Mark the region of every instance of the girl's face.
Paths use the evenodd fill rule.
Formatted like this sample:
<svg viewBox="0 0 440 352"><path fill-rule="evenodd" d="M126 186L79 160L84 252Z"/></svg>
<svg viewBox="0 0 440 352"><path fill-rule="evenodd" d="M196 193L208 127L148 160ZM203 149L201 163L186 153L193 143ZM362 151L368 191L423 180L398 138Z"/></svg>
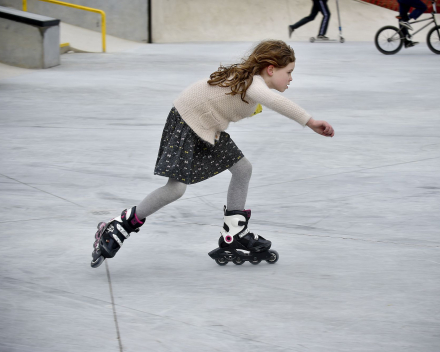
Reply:
<svg viewBox="0 0 440 352"><path fill-rule="evenodd" d="M296 64L293 62L282 68L277 68L273 66L268 66L265 70L267 74L265 78L266 83L270 89L275 89L280 92L284 92L288 87L288 86L292 80L292 73Z"/></svg>

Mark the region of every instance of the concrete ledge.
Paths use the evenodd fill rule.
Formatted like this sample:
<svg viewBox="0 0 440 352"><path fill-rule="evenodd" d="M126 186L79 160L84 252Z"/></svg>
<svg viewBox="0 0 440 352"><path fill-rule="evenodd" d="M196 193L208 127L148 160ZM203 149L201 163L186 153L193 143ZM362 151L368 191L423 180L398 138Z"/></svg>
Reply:
<svg viewBox="0 0 440 352"><path fill-rule="evenodd" d="M19 67L28 68L49 68L60 64L60 39L59 20L48 17L21 11L0 6L0 31L2 34L0 37L0 62Z"/></svg>
<svg viewBox="0 0 440 352"><path fill-rule="evenodd" d="M0 18L4 18L18 22L32 25L42 27L48 27L52 26L59 25L60 21L59 19L55 19L48 17L18 10L4 7L0 6Z"/></svg>

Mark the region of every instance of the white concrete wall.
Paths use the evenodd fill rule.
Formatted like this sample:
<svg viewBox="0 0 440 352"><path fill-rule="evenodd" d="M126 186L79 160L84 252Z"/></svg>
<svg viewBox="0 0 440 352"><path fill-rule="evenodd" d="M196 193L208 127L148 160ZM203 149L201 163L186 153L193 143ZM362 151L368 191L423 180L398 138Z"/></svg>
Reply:
<svg viewBox="0 0 440 352"><path fill-rule="evenodd" d="M158 43L200 41L256 41L267 38L272 38L288 40L287 26L296 22L309 14L312 6L312 1L308 0L195 0L188 1L177 0L152 0L153 22L153 41ZM373 41L376 30L385 25L397 25L396 12L373 5L354 0L339 0L343 34L346 40L355 41ZM290 40L297 41L306 41L311 37L317 35L322 17L319 13L315 20L295 31ZM336 6L336 0L329 0L328 5L332 14L327 35L334 38L338 36L338 22ZM415 40L424 41L427 31L423 30Z"/></svg>

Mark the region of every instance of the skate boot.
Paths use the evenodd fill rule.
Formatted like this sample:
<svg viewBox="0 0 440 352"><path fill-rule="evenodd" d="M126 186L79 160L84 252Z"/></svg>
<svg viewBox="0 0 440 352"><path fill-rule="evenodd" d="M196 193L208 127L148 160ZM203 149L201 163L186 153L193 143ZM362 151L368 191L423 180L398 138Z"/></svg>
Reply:
<svg viewBox="0 0 440 352"><path fill-rule="evenodd" d="M101 265L106 258L113 258L121 247L124 241L129 237L131 232L138 232L140 227L144 224L145 219L139 220L136 214L136 207L134 207L127 210L127 209L122 212L120 216L106 223L101 221L97 226L98 230L95 235L95 241L93 247L91 267L95 268Z"/></svg>
<svg viewBox="0 0 440 352"><path fill-rule="evenodd" d="M218 265L225 265L231 261L236 265L240 265L247 261L255 265L264 260L271 264L275 263L279 257L278 253L274 250L270 250L271 242L260 236L249 231L248 227L248 223L251 216L251 210L237 211L228 211L225 205L224 210L224 223L219 240L219 247L208 253L211 258L215 260Z"/></svg>

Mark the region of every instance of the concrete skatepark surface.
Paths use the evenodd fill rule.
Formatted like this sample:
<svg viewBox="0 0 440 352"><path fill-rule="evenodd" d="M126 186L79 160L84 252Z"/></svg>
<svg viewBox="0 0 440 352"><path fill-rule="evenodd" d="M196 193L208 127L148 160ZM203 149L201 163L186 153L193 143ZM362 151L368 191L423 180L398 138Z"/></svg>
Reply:
<svg viewBox="0 0 440 352"><path fill-rule="evenodd" d="M0 175L2 221L0 256L0 351L290 351L319 352L326 351L437 352L440 341L439 255L440 127L438 108L438 58L423 44L390 57L379 54L371 42L324 45L292 42L298 59L292 84L284 94L308 110L315 118L328 120L336 130L335 138L324 138L267 109L257 116L232 124L228 132L254 166L247 205L253 212L250 229L270 239L280 255L279 263L220 267L206 254L216 247L230 175L227 171L205 182L190 187L182 198L150 217L139 234L132 234L116 257L95 270L89 267L96 223L110 219L166 182L153 171L163 125L173 100L186 85L207 76L221 64L235 63L252 43L221 43L145 45L120 53L62 55L62 65L45 71L20 71L20 75L0 79L1 168Z"/></svg>

